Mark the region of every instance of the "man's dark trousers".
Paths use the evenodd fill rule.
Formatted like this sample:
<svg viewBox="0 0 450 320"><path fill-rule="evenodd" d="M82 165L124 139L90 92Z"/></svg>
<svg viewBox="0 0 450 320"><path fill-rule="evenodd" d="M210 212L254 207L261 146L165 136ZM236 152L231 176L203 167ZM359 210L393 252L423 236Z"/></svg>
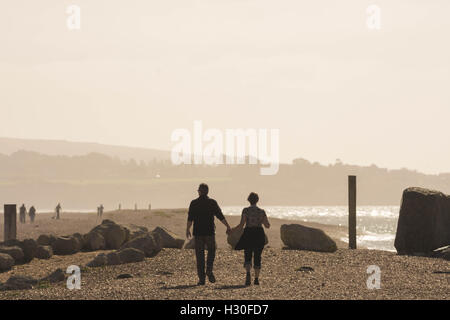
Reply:
<svg viewBox="0 0 450 320"><path fill-rule="evenodd" d="M211 236L195 236L195 247L197 266L197 270L199 279L203 280L207 274L211 274L213 271L213 267L215 256L216 247L215 240L215 236L213 235ZM206 273L205 272L205 246L207 251Z"/></svg>

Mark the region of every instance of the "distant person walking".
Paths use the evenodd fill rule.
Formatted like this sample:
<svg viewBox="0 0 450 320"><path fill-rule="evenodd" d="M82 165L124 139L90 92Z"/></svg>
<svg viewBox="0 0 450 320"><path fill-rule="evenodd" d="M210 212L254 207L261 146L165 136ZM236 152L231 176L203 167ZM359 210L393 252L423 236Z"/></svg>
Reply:
<svg viewBox="0 0 450 320"><path fill-rule="evenodd" d="M257 205L259 198L258 194L251 192L247 199L250 203L249 207L243 209L240 224L235 228L245 228L243 233L235 248L236 250L240 250L244 249L244 266L246 270L246 276L245 285L247 286L251 284L251 279L252 257L255 274L254 284L259 286L259 278L261 267L261 257L263 249L265 245L266 237L264 232L263 225L267 228L270 228L270 224L264 210L257 207Z"/></svg>
<svg viewBox="0 0 450 320"><path fill-rule="evenodd" d="M102 204L98 207L98 211L97 214L100 219L102 218L104 208Z"/></svg>
<svg viewBox="0 0 450 320"><path fill-rule="evenodd" d="M26 215L27 213L26 208L24 204L22 204L21 208L20 206L19 217L20 223L25 223L26 221Z"/></svg>
<svg viewBox="0 0 450 320"><path fill-rule="evenodd" d="M29 210L29 215L31 224L32 223L34 223L35 218L36 214L36 210L34 206L32 206Z"/></svg>
<svg viewBox="0 0 450 320"><path fill-rule="evenodd" d="M195 250L197 266L197 272L199 280L197 285L204 285L206 276L208 276L209 281L213 284L216 280L213 271L213 267L215 256L216 247L215 242L215 230L214 217L217 217L227 228L227 234L231 233L231 228L223 215L221 210L216 201L208 197L209 188L207 184L201 183L198 189L199 197L191 202L189 207L186 234L187 239L191 238L191 234L190 229L193 223L193 232L195 244ZM205 269L205 245L208 252L206 266L206 272Z"/></svg>
<svg viewBox="0 0 450 320"><path fill-rule="evenodd" d="M61 207L60 203L59 202L55 209L56 217L56 219L60 219Z"/></svg>

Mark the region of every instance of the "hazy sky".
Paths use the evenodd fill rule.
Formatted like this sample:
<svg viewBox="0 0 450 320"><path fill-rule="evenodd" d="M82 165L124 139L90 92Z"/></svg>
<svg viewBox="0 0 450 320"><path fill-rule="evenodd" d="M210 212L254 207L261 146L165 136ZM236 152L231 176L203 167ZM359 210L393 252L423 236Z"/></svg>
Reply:
<svg viewBox="0 0 450 320"><path fill-rule="evenodd" d="M60 139L168 149L172 148L171 133L178 128L192 129L194 120L202 120L205 128L280 128L280 158L287 163L297 156L328 164L338 158L348 163L377 165L392 168L406 167L432 173L450 171L450 0L345 1L253 0L170 0L164 1L62 0L2 0L0 23L0 136L28 138ZM70 31L66 26L66 9L71 3L81 6L81 31ZM381 31L368 30L366 9L371 3L381 7Z"/></svg>

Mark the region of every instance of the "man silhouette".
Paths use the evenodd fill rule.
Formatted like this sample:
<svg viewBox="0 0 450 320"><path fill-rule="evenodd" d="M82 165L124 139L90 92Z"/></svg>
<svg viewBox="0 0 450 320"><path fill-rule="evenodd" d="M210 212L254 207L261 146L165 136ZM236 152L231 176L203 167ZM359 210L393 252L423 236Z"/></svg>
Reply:
<svg viewBox="0 0 450 320"><path fill-rule="evenodd" d="M36 210L34 206L32 206L29 210L29 215L31 223L34 223L36 212Z"/></svg>
<svg viewBox="0 0 450 320"><path fill-rule="evenodd" d="M22 204L22 206L20 208L20 214L19 212L20 221L21 223L25 223L26 221L26 208L24 204Z"/></svg>
<svg viewBox="0 0 450 320"><path fill-rule="evenodd" d="M191 237L190 227L194 224L193 230L197 267L197 271L199 280L198 285L204 285L206 276L207 275L210 282L214 284L215 280L213 272L213 267L215 256L216 245L215 240L215 230L214 217L217 217L227 228L227 234L231 232L231 228L222 213L220 208L215 200L208 197L209 188L207 184L201 183L198 189L199 197L191 202L189 207L186 234L187 239ZM205 270L205 245L208 251L206 265L206 273Z"/></svg>
<svg viewBox="0 0 450 320"><path fill-rule="evenodd" d="M104 209L103 205L101 204L98 208L97 214L99 218L102 218L103 213Z"/></svg>
<svg viewBox="0 0 450 320"><path fill-rule="evenodd" d="M56 208L55 207L56 219L60 219L60 215L61 209L62 208L60 204L59 202Z"/></svg>

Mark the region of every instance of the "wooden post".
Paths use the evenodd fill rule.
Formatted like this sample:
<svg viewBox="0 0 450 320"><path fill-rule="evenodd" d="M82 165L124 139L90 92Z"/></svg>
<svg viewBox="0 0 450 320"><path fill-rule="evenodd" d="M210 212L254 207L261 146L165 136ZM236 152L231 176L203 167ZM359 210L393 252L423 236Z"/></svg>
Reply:
<svg viewBox="0 0 450 320"><path fill-rule="evenodd" d="M4 207L4 241L10 240L12 239L16 239L16 230L17 212L16 205L9 204L5 204Z"/></svg>
<svg viewBox="0 0 450 320"><path fill-rule="evenodd" d="M349 249L357 249L356 232L356 176L348 176L348 188L349 196L348 200L349 210L349 218L348 222L349 234Z"/></svg>

